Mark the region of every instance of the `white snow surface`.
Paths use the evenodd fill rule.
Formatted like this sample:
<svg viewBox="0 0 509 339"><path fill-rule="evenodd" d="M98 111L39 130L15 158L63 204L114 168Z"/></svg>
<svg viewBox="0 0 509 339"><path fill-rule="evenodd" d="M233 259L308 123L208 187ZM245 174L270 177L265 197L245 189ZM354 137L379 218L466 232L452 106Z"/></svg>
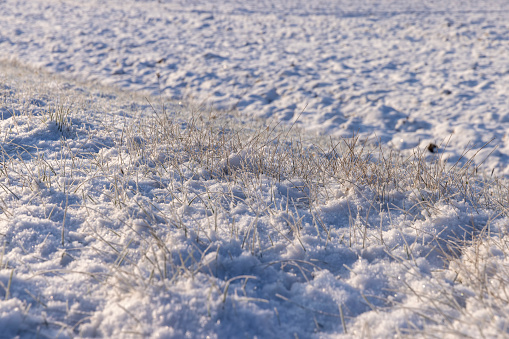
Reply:
<svg viewBox="0 0 509 339"><path fill-rule="evenodd" d="M509 81L509 49L508 26L509 4L506 0L476 1L395 1L275 0L253 1L234 0L172 1L86 1L2 0L0 10L0 57L17 59L49 70L132 90L146 90L178 99L185 98L222 108L236 108L246 115L292 122L298 118L297 124L316 133L346 136L359 133L364 137L377 138L394 149L405 150L434 143L443 147L452 161L458 160L461 154L472 146L479 147L495 138L477 159L481 161L498 146L486 163L485 170L508 174L509 139L506 135L509 125L508 93Z"/></svg>
<svg viewBox="0 0 509 339"><path fill-rule="evenodd" d="M373 206L377 195L367 188L340 184L327 188L327 198L312 200L307 182L301 177L274 178L267 175L231 182L183 157L183 170L156 171L154 163L166 164L170 153L151 135L139 132L163 108L149 103L138 93L154 94L147 101L176 99L196 106L169 104L166 108L173 120L212 107L229 110L224 119L249 129L251 118L297 125L309 135L349 136L356 133L408 154L433 142L453 163L474 144L476 149L494 138L474 159L480 163L490 154L482 169L509 175L509 1L281 1L102 1L0 0L0 59L9 60L0 66L0 139L2 162L0 171L0 338L76 337L225 338L328 338L393 337L424 329L423 336L441 337L447 327L449 337L500 337L509 335L509 307L491 294L479 296L475 284L460 273L482 261L488 276L483 289L504 294L494 271L507 272L509 256L495 245L470 246L457 256L460 267L445 262L438 249L453 238L467 239L488 227L494 236L507 232L508 218L491 206L480 207L468 199L478 191L454 194L449 201L435 200L431 211L419 207L428 191L398 192L399 182L383 188L390 204ZM217 161L217 170L225 176L254 172L258 162L250 151L236 150Z"/></svg>

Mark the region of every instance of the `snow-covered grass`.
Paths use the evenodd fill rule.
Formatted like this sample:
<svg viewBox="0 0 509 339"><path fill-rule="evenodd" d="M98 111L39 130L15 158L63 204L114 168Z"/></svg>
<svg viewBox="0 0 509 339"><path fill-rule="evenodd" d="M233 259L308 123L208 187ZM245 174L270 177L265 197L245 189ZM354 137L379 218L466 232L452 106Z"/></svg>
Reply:
<svg viewBox="0 0 509 339"><path fill-rule="evenodd" d="M430 337L500 337L508 335L508 252L506 235L509 207L507 181L480 172L472 159L449 164L440 153L431 153L426 149L417 149L408 157L358 138L307 138L305 132L266 121L249 120L235 112L224 112L165 101L164 97L152 97L72 82L15 64L2 64L0 75L1 148L0 189L0 326L5 337L114 337L195 338L257 337L268 338L425 336Z"/></svg>
<svg viewBox="0 0 509 339"><path fill-rule="evenodd" d="M354 131L364 138L376 136L387 146L408 155L416 147L426 147L452 135L446 156L457 161L468 144L476 144L477 148L494 138L494 142L483 149L477 160L482 161L488 153L493 153L482 167L501 175L509 175L509 109L508 105L509 71L507 62L509 1L504 0L462 1L372 0L260 0L256 1L242 0L112 0L66 1L42 0L2 0L0 10L0 58L12 59L50 71L131 91L143 90L177 99L186 98L224 108L236 107L243 114L264 119L274 119L290 125L295 121L309 133L329 134L338 137L350 137Z"/></svg>

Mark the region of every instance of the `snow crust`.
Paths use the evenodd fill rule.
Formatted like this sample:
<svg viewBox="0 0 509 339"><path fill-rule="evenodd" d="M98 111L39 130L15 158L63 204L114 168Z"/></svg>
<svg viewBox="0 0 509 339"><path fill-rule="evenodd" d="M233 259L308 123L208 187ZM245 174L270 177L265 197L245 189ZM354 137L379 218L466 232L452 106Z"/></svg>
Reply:
<svg viewBox="0 0 509 339"><path fill-rule="evenodd" d="M400 175L377 192L365 183L348 182L346 174L333 186L311 185L305 175L278 177L259 171L258 148L219 154L196 141L192 153L210 152L215 166L198 165L183 149L166 150L147 126L164 111L179 130L189 129L189 119L201 111L249 135L279 121L302 128L308 137L314 134L377 137L384 146L409 154L434 142L453 164L471 145L476 149L496 137L476 158L486 171L508 175L509 71L508 3L504 1L434 2L402 1L137 1L26 1L0 0L0 58L10 61L0 65L0 134L2 161L0 177L0 336L11 337L291 338L390 337L420 334L424 337L507 337L509 311L505 289L509 277L506 235L508 220L503 192L484 190L491 178L468 191L453 187L445 199L426 187L400 190L415 178ZM314 159L332 159L335 153L312 150ZM475 242L476 236L486 231L494 240ZM162 107L163 97L182 100ZM487 203L489 193L504 206ZM207 105L241 112L216 112ZM182 169L169 168L169 163L181 163ZM439 190L453 181L446 177ZM484 281L474 280L481 270Z"/></svg>
<svg viewBox="0 0 509 339"><path fill-rule="evenodd" d="M509 170L506 165L509 148L506 133L508 126L507 89L509 85L507 22L508 1L311 1L132 1L98 1L74 2L6 0L2 2L0 29L0 57L17 59L49 70L132 90L146 90L178 99L185 98L222 108L237 108L246 115L297 123L310 131L350 137L354 131L367 137L376 138L397 150L408 150L433 143L446 149L453 162L471 147L478 148L495 138L478 158L480 162L498 146L486 163L486 170L507 174Z"/></svg>

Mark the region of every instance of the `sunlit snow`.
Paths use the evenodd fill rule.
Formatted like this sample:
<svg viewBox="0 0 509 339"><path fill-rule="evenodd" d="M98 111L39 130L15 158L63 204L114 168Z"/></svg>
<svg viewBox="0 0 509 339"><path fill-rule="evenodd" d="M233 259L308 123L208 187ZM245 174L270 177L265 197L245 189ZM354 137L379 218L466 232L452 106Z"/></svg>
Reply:
<svg viewBox="0 0 509 339"><path fill-rule="evenodd" d="M106 1L0 0L0 338L76 337L225 338L509 337L508 250L506 239L509 205L506 177L509 173L509 1L374 1L294 0Z"/></svg>

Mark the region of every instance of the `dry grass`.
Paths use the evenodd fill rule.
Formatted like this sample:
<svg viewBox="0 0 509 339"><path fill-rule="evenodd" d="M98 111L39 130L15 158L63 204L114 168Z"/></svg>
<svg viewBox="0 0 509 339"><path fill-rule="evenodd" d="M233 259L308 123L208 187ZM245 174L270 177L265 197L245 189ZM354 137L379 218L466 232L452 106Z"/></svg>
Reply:
<svg viewBox="0 0 509 339"><path fill-rule="evenodd" d="M274 242L297 244L306 252L305 242L300 238L307 222L315 229L314 235L326 246L334 236L356 251L374 245L385 245L384 232L395 224L384 222L393 213L403 213L412 222L440 215L439 205L465 200L475 211L494 210L493 220L507 215L509 205L507 184L501 179L479 175L471 159L451 165L439 154L430 155L427 150L417 150L407 158L356 136L346 139L304 139L301 132L274 124L243 120L233 112L218 112L198 107L179 114L177 105L168 106L157 99L134 98L129 114L105 116L100 131L90 129L85 115L97 108L106 114L107 101L91 94L59 100L42 107L25 102L27 93L32 97L55 95L55 88L48 88L49 93L35 93L34 89L21 91L22 97L18 97L5 88L0 95L3 111L10 113L10 121L2 125L2 140L0 176L0 206L2 219L10 219L19 205L44 204L48 193L60 197L63 204L51 204L44 208L45 217L61 223L61 248L68 251L69 232L77 232L79 227L69 222L68 211L84 210L88 216L84 222L86 233L103 245L96 249L110 268L106 274L96 274L93 278L113 288L119 294L139 292L151 287L167 289L179 281L205 275L210 295L217 295L224 303L234 295L229 293L230 284L254 278L246 274L232 278L219 285L209 267L210 254L220 250L214 244L214 237L240 242L242 248L258 256L274 248ZM387 246L386 250L395 260L411 266L414 260L412 249L421 237L441 251L446 265L443 271L432 272L436 283L430 295L408 287L406 294L423 300L423 309L413 310L421 319L409 325L406 334L441 337L470 335L488 337L507 332L508 298L507 242L505 235L491 230L488 223L483 229L471 228L468 238L454 239L416 232L413 243L403 243L408 257L402 258ZM349 227L339 229L324 220L324 205L346 196L362 200L367 210L351 210ZM50 129L53 124L60 135L60 148L52 152L19 142L19 136L41 125ZM174 243L174 232L194 241L183 246ZM235 219L241 209L249 222L241 225ZM134 331L143 335L149 330L140 324ZM15 270L0 259L0 269ZM2 286L7 300L11 286ZM411 205L399 205L402 195ZM136 110L145 104L149 113ZM341 322L346 326L341 307ZM304 279L309 274L302 269Z"/></svg>

